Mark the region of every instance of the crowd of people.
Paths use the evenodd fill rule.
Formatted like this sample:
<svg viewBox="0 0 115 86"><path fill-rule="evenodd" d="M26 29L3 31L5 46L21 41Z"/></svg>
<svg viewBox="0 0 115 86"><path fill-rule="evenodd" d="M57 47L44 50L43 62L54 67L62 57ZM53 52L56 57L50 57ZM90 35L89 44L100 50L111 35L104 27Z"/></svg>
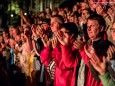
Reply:
<svg viewBox="0 0 115 86"><path fill-rule="evenodd" d="M20 12L20 22L21 22L19 26L11 26L7 29L4 28L0 37L0 86L115 86L115 5L114 0L109 1L114 3L109 3L93 2L93 0L83 1L85 2L76 2L72 9L66 7L62 8L58 7L52 10L48 7L46 8L45 12L41 12L38 14L33 14L29 17L25 16L22 10Z"/></svg>

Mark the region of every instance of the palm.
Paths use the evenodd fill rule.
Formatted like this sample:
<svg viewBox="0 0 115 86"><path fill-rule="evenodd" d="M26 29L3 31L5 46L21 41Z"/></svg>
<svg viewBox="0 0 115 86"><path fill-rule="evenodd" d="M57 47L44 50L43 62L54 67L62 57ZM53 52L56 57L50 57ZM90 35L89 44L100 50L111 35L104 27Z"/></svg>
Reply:
<svg viewBox="0 0 115 86"><path fill-rule="evenodd" d="M62 45L68 45L69 41L69 38L64 36L65 35L59 32L58 31L56 35L58 40Z"/></svg>
<svg viewBox="0 0 115 86"><path fill-rule="evenodd" d="M93 53L95 53L95 52L94 48L90 45L86 44L84 47L85 52L89 58L93 57L90 55Z"/></svg>
<svg viewBox="0 0 115 86"><path fill-rule="evenodd" d="M90 61L93 66L101 75L105 73L106 69L106 61L104 55L103 57L103 61L100 61L99 56L98 58L96 54L91 54L92 57L91 57Z"/></svg>
<svg viewBox="0 0 115 86"><path fill-rule="evenodd" d="M51 43L51 41L52 40L48 39L47 35L43 35L42 40L43 43L45 47L49 47Z"/></svg>

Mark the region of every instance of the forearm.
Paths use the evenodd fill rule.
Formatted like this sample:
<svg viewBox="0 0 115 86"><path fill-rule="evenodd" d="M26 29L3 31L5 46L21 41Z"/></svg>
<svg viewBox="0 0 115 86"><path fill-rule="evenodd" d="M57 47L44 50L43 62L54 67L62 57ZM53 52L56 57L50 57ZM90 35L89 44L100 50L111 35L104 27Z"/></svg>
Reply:
<svg viewBox="0 0 115 86"><path fill-rule="evenodd" d="M108 72L103 75L99 75L99 77L102 82L103 86L114 86L115 85L115 81L113 80L112 79L109 73Z"/></svg>
<svg viewBox="0 0 115 86"><path fill-rule="evenodd" d="M72 68L70 67L74 67L75 62L75 58L76 54L74 57L72 50L72 47L65 45L67 46L61 46L62 52L62 59L64 63L66 66L67 67Z"/></svg>
<svg viewBox="0 0 115 86"><path fill-rule="evenodd" d="M40 54L42 63L46 66L48 66L52 58L51 59L51 54L50 47L47 47L43 49Z"/></svg>
<svg viewBox="0 0 115 86"><path fill-rule="evenodd" d="M89 59L84 50L79 50L80 55L83 60L84 60L85 64L89 67L89 62L88 64L89 60Z"/></svg>
<svg viewBox="0 0 115 86"><path fill-rule="evenodd" d="M25 17L26 16L21 16L21 18L30 28L31 26L31 25L27 20Z"/></svg>

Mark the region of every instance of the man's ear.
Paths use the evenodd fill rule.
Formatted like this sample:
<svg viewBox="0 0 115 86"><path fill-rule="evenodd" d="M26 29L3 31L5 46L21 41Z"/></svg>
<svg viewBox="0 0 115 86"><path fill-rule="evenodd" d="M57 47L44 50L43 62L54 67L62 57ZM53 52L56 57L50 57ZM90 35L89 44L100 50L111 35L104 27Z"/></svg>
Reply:
<svg viewBox="0 0 115 86"><path fill-rule="evenodd" d="M100 26L100 32L103 32L104 30L104 26Z"/></svg>

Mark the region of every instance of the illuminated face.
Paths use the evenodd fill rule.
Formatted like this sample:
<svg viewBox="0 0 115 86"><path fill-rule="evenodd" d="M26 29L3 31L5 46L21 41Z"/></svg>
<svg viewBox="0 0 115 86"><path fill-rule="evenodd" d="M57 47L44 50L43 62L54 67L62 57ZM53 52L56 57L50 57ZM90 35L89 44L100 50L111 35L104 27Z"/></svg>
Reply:
<svg viewBox="0 0 115 86"><path fill-rule="evenodd" d="M18 34L15 38L15 40L18 44L21 40L21 38Z"/></svg>
<svg viewBox="0 0 115 86"><path fill-rule="evenodd" d="M90 15L89 12L87 10L83 10L82 13L82 18L83 16L86 20Z"/></svg>
<svg viewBox="0 0 115 86"><path fill-rule="evenodd" d="M75 20L74 16L70 16L69 18L69 22L74 22Z"/></svg>
<svg viewBox="0 0 115 86"><path fill-rule="evenodd" d="M81 5L81 9L83 10L87 8L87 4L82 2Z"/></svg>
<svg viewBox="0 0 115 86"><path fill-rule="evenodd" d="M87 30L89 38L93 41L98 40L96 39L101 38L99 36L101 31L101 27L98 22L97 20L90 20L89 18L87 25Z"/></svg>
<svg viewBox="0 0 115 86"><path fill-rule="evenodd" d="M103 8L99 5L97 5L96 10L97 14L100 14L101 15L103 11Z"/></svg>
<svg viewBox="0 0 115 86"><path fill-rule="evenodd" d="M12 28L9 28L9 33L11 37L13 35L13 31Z"/></svg>
<svg viewBox="0 0 115 86"><path fill-rule="evenodd" d="M7 34L4 30L2 33L3 38L7 37Z"/></svg>
<svg viewBox="0 0 115 86"><path fill-rule="evenodd" d="M56 17L52 18L51 19L51 29L53 33L57 32L60 28L60 23L61 23L59 19Z"/></svg>
<svg viewBox="0 0 115 86"><path fill-rule="evenodd" d="M67 29L63 27L62 26L61 31L65 37L71 39L72 38L72 34L67 30L65 30Z"/></svg>
<svg viewBox="0 0 115 86"><path fill-rule="evenodd" d="M11 30L14 32L12 32L14 39L16 37L17 33L18 33L16 29L15 28Z"/></svg>
<svg viewBox="0 0 115 86"><path fill-rule="evenodd" d="M49 25L47 23L43 23L41 26L41 28L42 26L45 31L49 29Z"/></svg>
<svg viewBox="0 0 115 86"><path fill-rule="evenodd" d="M114 23L111 29L111 31L112 39L115 40L115 23Z"/></svg>

